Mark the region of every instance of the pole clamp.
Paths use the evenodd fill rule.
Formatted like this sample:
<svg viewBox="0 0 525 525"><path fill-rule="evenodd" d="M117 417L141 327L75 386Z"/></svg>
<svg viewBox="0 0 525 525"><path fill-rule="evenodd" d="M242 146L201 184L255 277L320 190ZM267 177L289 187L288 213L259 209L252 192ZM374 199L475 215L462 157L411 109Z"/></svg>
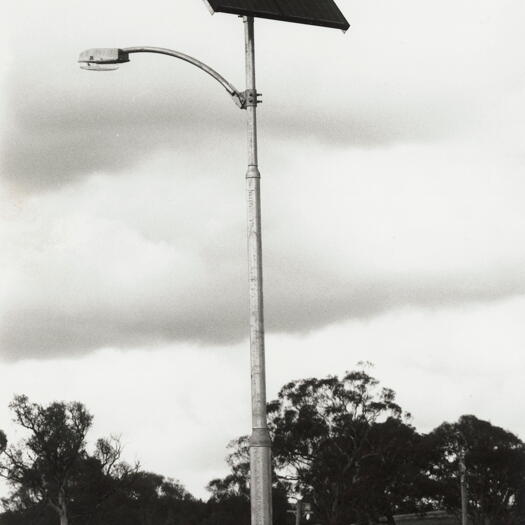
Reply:
<svg viewBox="0 0 525 525"><path fill-rule="evenodd" d="M262 447L271 448L271 441L269 432L267 428L253 428L249 441L250 448L255 447Z"/></svg>
<svg viewBox="0 0 525 525"><path fill-rule="evenodd" d="M261 103L260 97L262 97L262 93L257 93L256 90L251 89L240 92L236 92L231 95L235 104L241 109L247 109L247 107L254 107Z"/></svg>
<svg viewBox="0 0 525 525"><path fill-rule="evenodd" d="M244 98L244 108L256 106L261 103L263 102L260 99L261 96L262 98L262 94L257 92L255 89L248 89L243 92Z"/></svg>

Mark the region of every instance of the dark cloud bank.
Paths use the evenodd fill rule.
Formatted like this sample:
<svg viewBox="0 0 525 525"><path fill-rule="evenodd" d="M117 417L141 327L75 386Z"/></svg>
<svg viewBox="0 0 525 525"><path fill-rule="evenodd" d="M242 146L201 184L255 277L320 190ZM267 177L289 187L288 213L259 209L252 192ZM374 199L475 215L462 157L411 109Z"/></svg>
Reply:
<svg viewBox="0 0 525 525"><path fill-rule="evenodd" d="M196 94L184 90L180 93L169 91L167 81L156 87L156 94L129 86L124 93L119 93L120 85L112 90L91 84L84 87L78 78L69 85L31 85L28 79L15 72L7 91L6 129L1 146L1 173L5 181L28 192L55 189L95 172L116 173L123 172L156 149L167 148L176 152L200 152L218 139L232 147L244 147L244 114L236 109L222 92L210 97L205 89ZM326 102L324 98L317 102L305 101L308 111L298 105L298 101L277 99L261 108L261 137L300 142L312 137L326 145L337 148L360 147L376 147L403 142L427 141L449 135L465 124L465 107L461 100L410 100L403 98L375 101L367 106L351 99L343 106ZM462 105L462 116L452 108Z"/></svg>
<svg viewBox="0 0 525 525"><path fill-rule="evenodd" d="M7 360L17 360L25 358L50 358L80 354L106 346L126 348L141 347L151 348L170 342L189 342L206 345L224 345L236 343L247 336L247 301L243 280L226 278L219 270L197 289L172 298L167 292L148 302L122 305L121 311L110 308L102 299L99 308L92 305L83 307L82 298L78 298L76 312L68 314L54 308L51 297L47 308L21 309L5 312L3 325L0 335L0 355ZM305 268L292 274L284 271L280 259L270 252L267 257L266 288L266 316L268 332L302 333L330 324L354 318L361 319L371 318L385 312L407 307L439 308L455 306L470 302L487 302L525 293L525 273L521 267L479 275L433 275L382 277L365 279L357 275L338 276L312 272ZM287 256L288 267L295 268L291 257ZM147 289L148 283L141 283Z"/></svg>
<svg viewBox="0 0 525 525"><path fill-rule="evenodd" d="M183 93L177 98L161 88L158 95L134 100L132 95L113 92L100 98L90 90L29 88L28 82L17 79L9 88L9 109L2 149L2 175L5 181L30 192L53 191L94 172L119 173L129 168L156 148L167 147L202 155L206 153L203 144L212 137L229 146L244 147L243 114L235 109L227 99L216 105L205 98L192 102L191 94ZM140 346L149 347L174 341L189 341L201 344L227 344L236 342L247 336L247 308L242 266L239 262L235 280L219 270L204 279L198 290L190 290L183 296L160 296L145 303L135 302L116 310L101 299L98 305L84 306L81 294L69 313L54 308L51 296L46 305L28 303L10 307L4 312L0 336L0 356L5 359L46 358L77 354L105 346L129 347ZM386 311L407 306L437 307L455 305L467 301L485 301L525 292L523 265L476 274L438 275L381 275L364 277L349 270L345 275L331 275L322 268L304 267L291 246L289 253L273 253L271 243L265 253L267 323L269 331L302 332L347 319L372 317ZM300 141L307 137L314 137L334 147L347 148L353 146L377 147L398 142L424 141L450 133L463 118L449 107L447 113L440 110L448 101L425 100L364 108L350 105L324 104L310 106L310 112L299 112L293 103L264 107L261 131L283 139ZM139 285L147 289L148 282Z"/></svg>

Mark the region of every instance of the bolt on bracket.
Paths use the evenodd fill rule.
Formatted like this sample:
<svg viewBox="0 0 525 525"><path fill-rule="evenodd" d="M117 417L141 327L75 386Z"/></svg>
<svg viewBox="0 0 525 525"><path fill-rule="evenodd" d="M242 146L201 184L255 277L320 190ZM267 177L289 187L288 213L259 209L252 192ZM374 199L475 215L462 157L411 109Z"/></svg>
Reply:
<svg viewBox="0 0 525 525"><path fill-rule="evenodd" d="M262 103L262 99L261 101L259 97L262 97L262 94L257 92L255 89L249 89L244 91L245 103L246 107L255 106L257 106L257 104Z"/></svg>
<svg viewBox="0 0 525 525"><path fill-rule="evenodd" d="M236 92L231 95L234 102L240 109L246 109L249 107L256 106L261 103L260 97L262 97L262 93L257 93L256 90L251 89L240 92Z"/></svg>

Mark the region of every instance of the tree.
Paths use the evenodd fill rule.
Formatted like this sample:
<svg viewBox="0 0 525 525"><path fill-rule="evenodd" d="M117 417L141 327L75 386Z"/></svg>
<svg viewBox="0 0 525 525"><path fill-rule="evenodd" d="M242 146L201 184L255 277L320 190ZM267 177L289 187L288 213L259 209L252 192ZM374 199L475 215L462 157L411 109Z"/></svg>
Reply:
<svg viewBox="0 0 525 525"><path fill-rule="evenodd" d="M45 407L29 401L27 396L16 396L10 406L15 421L29 432L29 437L16 446L12 445L4 448L0 461L0 475L8 480L17 490L19 499L47 505L56 512L60 520L60 525L68 525L69 490L76 470L85 454L85 439L92 422L92 417L81 403L54 402Z"/></svg>
<svg viewBox="0 0 525 525"><path fill-rule="evenodd" d="M120 460L122 449L120 438L113 436L97 440L94 454L85 453L79 463L69 486L70 514L73 522L80 524L102 523L108 515L112 515L120 502L133 492L135 481L140 476L139 463L132 466Z"/></svg>
<svg viewBox="0 0 525 525"><path fill-rule="evenodd" d="M516 500L516 523L519 525L525 525L525 476L523 476L521 482L518 492Z"/></svg>
<svg viewBox="0 0 525 525"><path fill-rule="evenodd" d="M435 509L432 500L437 490L437 485L428 475L432 463L432 452L423 436L418 433L413 426L397 418L389 418L385 421L372 423L368 437L367 451L362 461L362 474L357 482L355 491L360 493L359 499L367 503L368 513L376 519L385 516L389 525L395 525L394 514L419 513Z"/></svg>
<svg viewBox="0 0 525 525"><path fill-rule="evenodd" d="M54 525L58 515L61 525L120 525L200 525L206 514L204 503L193 498L178 481L153 473L141 471L138 464L131 466L121 460L122 447L119 437L99 438L92 454L86 450L86 435L91 425L92 417L81 403L54 402L47 406L30 403L26 396L17 396L10 406L16 422L26 429L28 437L17 445L8 446L4 433L0 431L0 474L8 479L13 488L9 498L2 502L6 511L0 517L1 523L7 525Z"/></svg>
<svg viewBox="0 0 525 525"><path fill-rule="evenodd" d="M455 511L460 510L459 455L462 450L465 454L466 475L468 490L468 513L474 525L510 525L515 523L525 476L525 445L519 438L510 432L472 415L464 415L455 423L444 423L435 429L428 437L432 442L436 452L435 465L432 475L440 484L439 500L443 506Z"/></svg>
<svg viewBox="0 0 525 525"><path fill-rule="evenodd" d="M229 451L226 461L232 472L224 478L215 479L209 482L207 489L211 494L212 499L219 502L232 497L239 497L248 501L250 496L249 477L250 470L249 453L249 440L247 436L242 436L237 439L229 442L227 447Z"/></svg>
<svg viewBox="0 0 525 525"><path fill-rule="evenodd" d="M293 484L295 492L311 502L318 519L328 525L337 525L354 521L368 521L375 512L368 502L369 498L362 497L367 475L365 467L367 460L377 452L371 449L371 433L375 423L389 419L400 421L403 416L401 408L395 402L395 393L390 389L380 387L378 381L362 370L349 372L340 380L336 375L322 379L312 378L292 382L284 386L278 394L278 399L268 404L268 411L274 443L273 448L280 476Z"/></svg>
<svg viewBox="0 0 525 525"><path fill-rule="evenodd" d="M7 445L7 438L5 434L1 429L0 431L0 453L1 453L6 449Z"/></svg>

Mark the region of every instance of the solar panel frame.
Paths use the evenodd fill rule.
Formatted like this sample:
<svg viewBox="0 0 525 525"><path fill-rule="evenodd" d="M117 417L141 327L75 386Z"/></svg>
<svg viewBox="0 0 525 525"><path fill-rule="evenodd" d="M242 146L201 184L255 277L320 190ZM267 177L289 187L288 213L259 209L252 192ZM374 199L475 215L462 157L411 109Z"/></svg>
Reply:
<svg viewBox="0 0 525 525"><path fill-rule="evenodd" d="M245 16L250 16L319 26L339 29L345 31L351 27L333 0L204 0L211 12L220 12Z"/></svg>

